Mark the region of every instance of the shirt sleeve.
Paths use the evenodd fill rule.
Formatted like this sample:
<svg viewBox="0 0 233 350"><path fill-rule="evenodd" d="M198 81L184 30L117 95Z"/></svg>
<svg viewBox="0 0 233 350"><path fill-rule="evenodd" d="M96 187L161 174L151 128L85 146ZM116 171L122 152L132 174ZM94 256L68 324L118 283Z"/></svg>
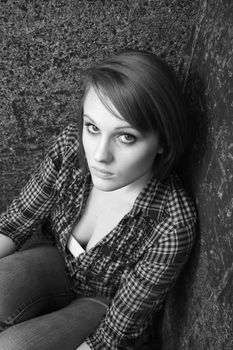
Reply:
<svg viewBox="0 0 233 350"><path fill-rule="evenodd" d="M142 258L130 272L115 296L104 319L101 322L95 333L86 339L87 343L92 350L108 349L110 350L131 349L129 344L133 344L138 336L140 336L146 327L152 314L160 309L165 298L175 281L186 260L193 245L195 229L195 220L191 220L186 226L174 224L169 217L159 225L158 229L161 233L160 238L157 243L150 246Z"/></svg>
<svg viewBox="0 0 233 350"><path fill-rule="evenodd" d="M16 197L6 211L0 217L0 233L10 237L15 243L18 250L31 235L34 227L39 224L48 216L56 198L56 193L55 184L57 176L61 167L63 154L67 146L70 127L67 127L51 144L45 158L31 177L27 184L23 188L17 198Z"/></svg>

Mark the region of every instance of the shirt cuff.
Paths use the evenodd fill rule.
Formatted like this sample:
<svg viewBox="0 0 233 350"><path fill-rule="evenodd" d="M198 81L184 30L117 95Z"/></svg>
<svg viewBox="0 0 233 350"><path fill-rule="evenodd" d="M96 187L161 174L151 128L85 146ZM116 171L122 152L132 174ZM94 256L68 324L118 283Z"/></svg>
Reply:
<svg viewBox="0 0 233 350"><path fill-rule="evenodd" d="M86 338L85 340L86 342L92 350L104 350L102 349L109 350L114 350L118 348L115 345L114 347L114 342L110 339L106 340L106 334L105 337L101 336L100 334L94 333L93 334Z"/></svg>

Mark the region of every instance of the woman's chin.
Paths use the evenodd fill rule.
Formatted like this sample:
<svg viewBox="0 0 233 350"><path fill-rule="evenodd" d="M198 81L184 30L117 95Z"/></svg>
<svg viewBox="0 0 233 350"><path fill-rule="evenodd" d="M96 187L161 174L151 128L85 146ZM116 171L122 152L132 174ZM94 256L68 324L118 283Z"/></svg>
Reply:
<svg viewBox="0 0 233 350"><path fill-rule="evenodd" d="M107 179L102 179L95 177L92 176L92 180L94 187L102 191L113 191L119 188L113 181L105 180Z"/></svg>

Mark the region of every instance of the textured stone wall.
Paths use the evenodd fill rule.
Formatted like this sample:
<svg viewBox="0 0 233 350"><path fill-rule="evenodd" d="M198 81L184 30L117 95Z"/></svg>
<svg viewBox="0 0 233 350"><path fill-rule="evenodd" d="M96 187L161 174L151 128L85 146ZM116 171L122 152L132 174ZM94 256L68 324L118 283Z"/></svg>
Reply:
<svg viewBox="0 0 233 350"><path fill-rule="evenodd" d="M163 335L166 336L162 350L180 349L191 350L233 350L233 344L233 198L233 74L233 4L232 0L224 1L207 0L202 2L190 51L190 67L187 76L186 90L190 97L191 113L196 125L196 139L188 174L192 178L193 188L199 212L199 230L197 246L190 263L169 299L169 304L166 309Z"/></svg>
<svg viewBox="0 0 233 350"><path fill-rule="evenodd" d="M165 311L162 333L163 337L162 350L229 350L233 348L231 344L232 322L232 219L233 203L231 197L233 146L232 135L232 103L233 5L231 0L182 1L178 0L122 0L116 1L92 0L36 0L32 1L14 0L0 0L0 194L0 211L3 211L27 180L30 173L42 158L49 140L71 121L76 121L81 93L80 76L83 68L113 52L127 48L139 48L160 54L172 64L182 81L189 100L190 115L194 122L195 142L191 158L184 167L184 173L188 186L192 186L197 202L200 218L197 244L190 262L169 298Z"/></svg>

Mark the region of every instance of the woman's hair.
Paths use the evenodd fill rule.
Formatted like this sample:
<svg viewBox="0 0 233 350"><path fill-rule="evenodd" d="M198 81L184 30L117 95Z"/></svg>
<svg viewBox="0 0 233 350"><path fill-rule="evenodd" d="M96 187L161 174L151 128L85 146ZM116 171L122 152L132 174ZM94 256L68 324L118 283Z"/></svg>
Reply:
<svg viewBox="0 0 233 350"><path fill-rule="evenodd" d="M92 86L101 100L110 111L114 113L111 107L112 104L122 117L135 128L144 134L155 131L159 132L160 140L164 152L156 155L154 167L154 173L158 179L165 179L178 164L185 151L187 142L187 117L182 94L174 72L166 62L153 54L135 51L131 51L116 55L106 59L87 70L84 75L84 80L85 90L81 106L82 110L85 97ZM84 159L84 151L81 143L81 159ZM80 130L82 129L82 125L80 125Z"/></svg>

